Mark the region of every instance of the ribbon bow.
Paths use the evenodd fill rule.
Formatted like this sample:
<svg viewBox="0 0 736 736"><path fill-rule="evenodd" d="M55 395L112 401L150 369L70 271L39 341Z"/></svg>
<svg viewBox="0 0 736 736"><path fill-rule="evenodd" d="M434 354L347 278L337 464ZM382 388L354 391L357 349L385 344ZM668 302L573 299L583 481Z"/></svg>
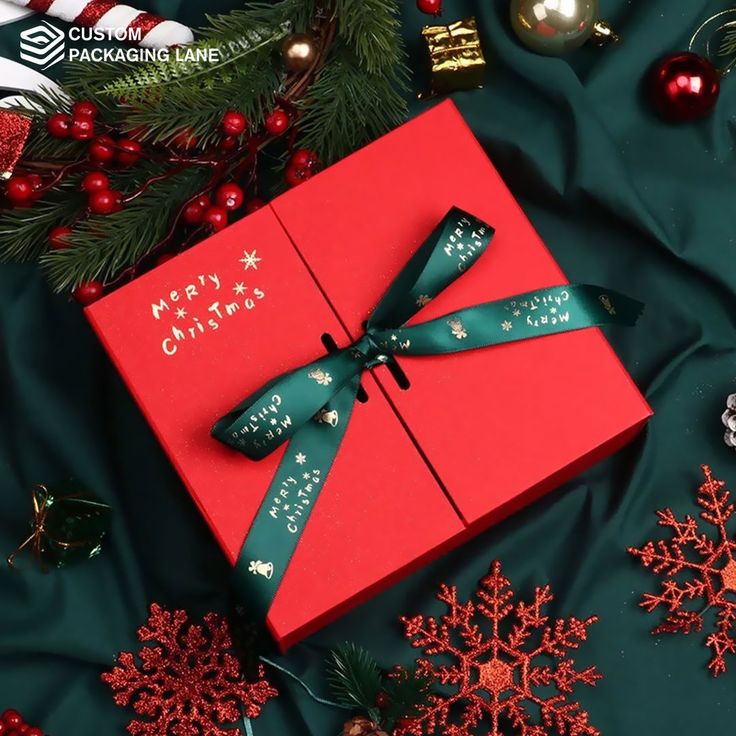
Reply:
<svg viewBox="0 0 736 736"><path fill-rule="evenodd" d="M579 284L545 288L509 298L469 307L417 325L404 326L418 311L472 266L487 248L495 231L488 224L461 210L453 207L407 263L372 313L362 336L351 345L273 379L217 421L211 435L256 461L265 457L287 441L289 445L248 534L235 567L236 591L257 617L265 618L342 441L358 393L362 372L403 355L420 356L454 353L611 323L634 325L644 305L620 294L595 286Z"/></svg>

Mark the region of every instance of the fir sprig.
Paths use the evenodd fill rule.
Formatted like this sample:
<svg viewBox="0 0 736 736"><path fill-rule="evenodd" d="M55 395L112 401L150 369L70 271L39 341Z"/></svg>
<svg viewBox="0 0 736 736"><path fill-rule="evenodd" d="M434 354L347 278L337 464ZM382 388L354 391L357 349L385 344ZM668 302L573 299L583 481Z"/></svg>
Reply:
<svg viewBox="0 0 736 736"><path fill-rule="evenodd" d="M341 705L362 712L373 722L379 725L390 733L400 719L417 717L422 706L428 703L430 680L418 673L415 667L410 669L398 668L386 676L382 672L375 658L366 650L350 642L333 651L328 662L328 679L337 702Z"/></svg>

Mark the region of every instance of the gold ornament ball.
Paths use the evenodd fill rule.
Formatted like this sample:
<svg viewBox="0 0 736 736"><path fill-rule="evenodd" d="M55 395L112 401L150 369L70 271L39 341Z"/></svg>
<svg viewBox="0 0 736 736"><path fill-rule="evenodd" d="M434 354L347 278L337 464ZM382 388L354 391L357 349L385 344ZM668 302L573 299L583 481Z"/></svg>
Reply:
<svg viewBox="0 0 736 736"><path fill-rule="evenodd" d="M528 48L537 53L548 55L561 55L578 47L590 38L594 30L594 24L599 18L598 0L512 0L510 5L512 27L517 36Z"/></svg>
<svg viewBox="0 0 736 736"><path fill-rule="evenodd" d="M282 53L283 63L289 71L296 72L302 72L307 70L312 65L316 58L317 54L317 49L314 38L308 34L297 33L287 36L284 41L282 47Z"/></svg>

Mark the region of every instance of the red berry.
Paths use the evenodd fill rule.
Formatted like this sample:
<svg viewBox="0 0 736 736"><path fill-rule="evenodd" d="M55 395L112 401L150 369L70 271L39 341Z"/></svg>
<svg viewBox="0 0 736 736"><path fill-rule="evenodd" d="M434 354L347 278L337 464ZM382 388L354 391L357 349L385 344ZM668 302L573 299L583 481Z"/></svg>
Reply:
<svg viewBox="0 0 736 736"><path fill-rule="evenodd" d="M72 113L75 118L85 116L92 118L96 117L98 113L98 109L94 103L85 100L76 102L72 107Z"/></svg>
<svg viewBox="0 0 736 736"><path fill-rule="evenodd" d="M292 166L301 167L312 169L317 165L318 161L317 154L309 149L302 148L295 151L290 158L290 163Z"/></svg>
<svg viewBox="0 0 736 736"><path fill-rule="evenodd" d="M302 183L312 177L313 174L310 168L290 165L285 169L285 179L288 185L292 187Z"/></svg>
<svg viewBox="0 0 736 736"><path fill-rule="evenodd" d="M5 725L11 728L17 728L23 724L23 718L18 711L11 709L7 709L2 715L1 719Z"/></svg>
<svg viewBox="0 0 736 736"><path fill-rule="evenodd" d="M226 135L231 136L236 136L240 135L246 130L247 124L247 120L245 116L238 111L231 110L225 113L222 120L222 128Z"/></svg>
<svg viewBox="0 0 736 736"><path fill-rule="evenodd" d="M246 205L245 210L246 214L251 214L261 208L265 205L265 201L258 197L253 197Z"/></svg>
<svg viewBox="0 0 736 736"><path fill-rule="evenodd" d="M88 306L98 300L104 294L104 287L102 283L95 280L80 284L73 292L73 296L77 302L84 306Z"/></svg>
<svg viewBox="0 0 736 736"><path fill-rule="evenodd" d="M244 198L244 193L241 187L233 182L222 184L216 191L215 200L216 204L228 211L232 211L236 210L243 204Z"/></svg>
<svg viewBox="0 0 736 736"><path fill-rule="evenodd" d="M58 138L65 138L69 136L71 131L72 119L70 115L62 113L55 113L50 116L46 123L47 130L51 136Z"/></svg>
<svg viewBox="0 0 736 736"><path fill-rule="evenodd" d="M211 201L209 195L204 194L199 197L196 201L203 209L207 209L211 205Z"/></svg>
<svg viewBox="0 0 736 736"><path fill-rule="evenodd" d="M384 691L379 691L375 699L375 704L378 708L384 710L388 705L390 703L388 694Z"/></svg>
<svg viewBox="0 0 736 736"><path fill-rule="evenodd" d="M171 140L171 144L175 147L182 150L189 150L197 146L198 139L189 128L185 128L175 135Z"/></svg>
<svg viewBox="0 0 736 736"><path fill-rule="evenodd" d="M71 125L71 136L76 140L83 141L92 139L95 133L94 126L94 121L92 117L88 116L80 116L74 118Z"/></svg>
<svg viewBox="0 0 736 736"><path fill-rule="evenodd" d="M228 225L228 215L226 210L220 207L212 206L207 209L204 214L204 222L215 232L222 230Z"/></svg>
<svg viewBox="0 0 736 736"><path fill-rule="evenodd" d="M43 732L40 728L36 727L31 727L25 732L24 736L44 736Z"/></svg>
<svg viewBox="0 0 736 736"><path fill-rule="evenodd" d="M106 215L117 211L121 209L122 201L122 196L119 191L104 189L106 190L95 191L90 194L89 201L89 207L92 213Z"/></svg>
<svg viewBox="0 0 736 736"><path fill-rule="evenodd" d="M70 243L68 238L73 232L71 227L63 226L56 226L49 232L49 242L51 249L56 250L64 249L70 247Z"/></svg>
<svg viewBox="0 0 736 736"><path fill-rule="evenodd" d="M417 7L421 12L432 15L440 15L442 11L442 0L417 0Z"/></svg>
<svg viewBox="0 0 736 736"><path fill-rule="evenodd" d="M29 201L33 193L33 185L29 177L23 176L16 176L9 179L6 184L6 196L13 204L23 204Z"/></svg>
<svg viewBox="0 0 736 736"><path fill-rule="evenodd" d="M287 129L289 125L289 117L287 113L282 110L278 109L271 112L265 119L265 130L271 135L277 136L283 134Z"/></svg>
<svg viewBox="0 0 736 736"><path fill-rule="evenodd" d="M110 136L104 135L95 139L89 146L89 155L90 159L98 163L109 163L115 156L115 142Z"/></svg>
<svg viewBox="0 0 736 736"><path fill-rule="evenodd" d="M82 191L87 192L99 191L109 189L110 179L103 171L93 171L86 175L83 180L81 186Z"/></svg>
<svg viewBox="0 0 736 736"><path fill-rule="evenodd" d="M222 151L228 151L233 150L237 146L238 142L237 138L234 136L226 136L222 138L219 144L219 149Z"/></svg>
<svg viewBox="0 0 736 736"><path fill-rule="evenodd" d="M18 733L23 735L24 736L26 735L31 727L28 724L24 723L18 728Z"/></svg>
<svg viewBox="0 0 736 736"><path fill-rule="evenodd" d="M33 173L26 176L29 181L34 191L40 189L43 185L43 179L39 174Z"/></svg>
<svg viewBox="0 0 736 736"><path fill-rule="evenodd" d="M182 214L182 217L185 223L192 225L201 223L205 212L205 208L195 201L188 204L185 208Z"/></svg>
<svg viewBox="0 0 736 736"><path fill-rule="evenodd" d="M116 154L118 162L123 166L132 166L140 160L141 156L141 144L131 139L122 138L117 143L117 152Z"/></svg>

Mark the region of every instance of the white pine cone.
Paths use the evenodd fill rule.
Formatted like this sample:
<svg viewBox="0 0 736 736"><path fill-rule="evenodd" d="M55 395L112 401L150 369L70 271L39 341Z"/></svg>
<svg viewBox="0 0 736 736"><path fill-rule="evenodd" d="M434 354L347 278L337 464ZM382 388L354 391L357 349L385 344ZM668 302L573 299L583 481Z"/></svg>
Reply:
<svg viewBox="0 0 736 736"><path fill-rule="evenodd" d="M389 736L386 732L380 729L379 725L364 717L356 717L345 723L342 736Z"/></svg>
<svg viewBox="0 0 736 736"><path fill-rule="evenodd" d="M722 415L722 422L727 429L724 435L724 441L727 446L734 448L736 448L736 393L735 393L728 396L726 401L727 407L726 411Z"/></svg>

